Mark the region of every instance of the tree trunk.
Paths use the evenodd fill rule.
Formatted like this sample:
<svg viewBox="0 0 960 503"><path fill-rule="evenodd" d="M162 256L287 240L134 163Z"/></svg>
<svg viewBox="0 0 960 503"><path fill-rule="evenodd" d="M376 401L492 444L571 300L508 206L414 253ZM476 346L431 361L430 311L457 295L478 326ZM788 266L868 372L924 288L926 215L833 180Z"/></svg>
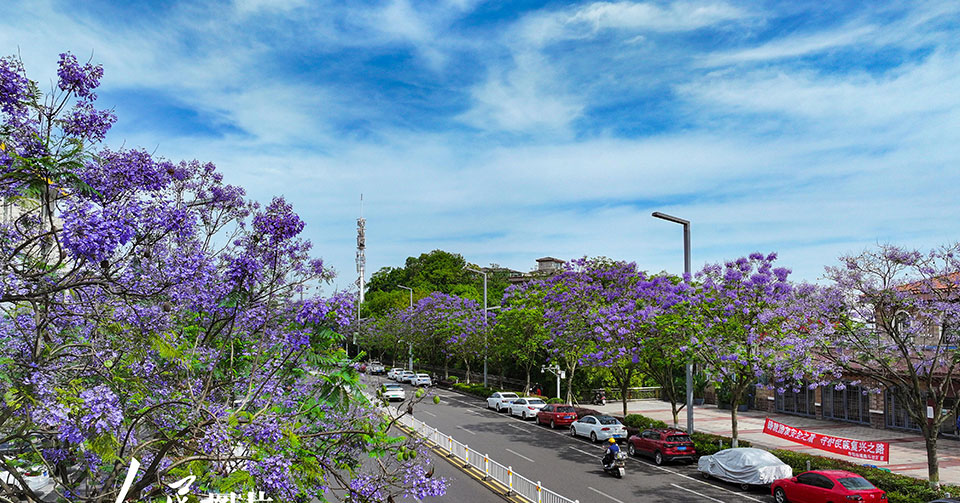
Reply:
<svg viewBox="0 0 960 503"><path fill-rule="evenodd" d="M524 390L525 395L529 394L529 391L531 387L531 373L529 368L527 368L526 373L526 382Z"/></svg>
<svg viewBox="0 0 960 503"><path fill-rule="evenodd" d="M447 381L449 380L449 358L445 357L444 358L444 364L443 368L444 376L444 380Z"/></svg>
<svg viewBox="0 0 960 503"><path fill-rule="evenodd" d="M573 403L572 384L573 377L576 364L568 366L567 371L568 372L567 379L567 397L566 399L567 403L571 404Z"/></svg>
<svg viewBox="0 0 960 503"><path fill-rule="evenodd" d="M470 367L469 362L465 359L464 359L466 370L465 378L465 382L466 384L470 384L471 383L470 376Z"/></svg>
<svg viewBox="0 0 960 503"><path fill-rule="evenodd" d="M680 410L677 405L677 401L676 401L675 397L670 397L674 428L678 428L679 422L679 414Z"/></svg>
<svg viewBox="0 0 960 503"><path fill-rule="evenodd" d="M731 433L732 441L732 447L738 447L738 418L737 420L738 405L735 403L731 403L731 417L732 435ZM739 400L731 400L735 402Z"/></svg>
<svg viewBox="0 0 960 503"><path fill-rule="evenodd" d="M628 410L627 400L628 398L628 391L633 371L633 368L628 368L622 381L620 387L622 402L622 412L624 417L626 417Z"/></svg>
<svg viewBox="0 0 960 503"><path fill-rule="evenodd" d="M927 455L929 486L935 490L939 489L939 466L937 456L937 433L938 427L935 425L927 425L923 430Z"/></svg>

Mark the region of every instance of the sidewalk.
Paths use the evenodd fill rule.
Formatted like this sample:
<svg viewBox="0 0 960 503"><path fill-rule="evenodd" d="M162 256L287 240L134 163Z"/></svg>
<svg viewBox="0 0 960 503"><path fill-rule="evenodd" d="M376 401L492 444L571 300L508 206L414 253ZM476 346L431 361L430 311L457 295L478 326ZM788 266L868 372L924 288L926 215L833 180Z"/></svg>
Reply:
<svg viewBox="0 0 960 503"><path fill-rule="evenodd" d="M919 432L878 429L846 423L820 420L813 418L752 410L738 413L738 423L739 437L750 442L755 446L771 449L783 449L836 458L856 463L864 463L865 461L811 448L763 433L764 420L768 417L785 424L806 430L845 438L884 441L890 444L890 464L875 463L880 467L887 468L893 472L927 480L927 466L925 444ZM730 410L718 410L714 405L695 406L694 423L696 431L727 436L731 435ZM937 443L941 483L960 485L960 442L941 438ZM636 413L671 424L673 421L669 403L657 400L638 400L628 402L628 413ZM605 406L583 405L605 413L618 415L622 414L622 402L608 402ZM681 430L686 428L686 410L681 410L680 417Z"/></svg>

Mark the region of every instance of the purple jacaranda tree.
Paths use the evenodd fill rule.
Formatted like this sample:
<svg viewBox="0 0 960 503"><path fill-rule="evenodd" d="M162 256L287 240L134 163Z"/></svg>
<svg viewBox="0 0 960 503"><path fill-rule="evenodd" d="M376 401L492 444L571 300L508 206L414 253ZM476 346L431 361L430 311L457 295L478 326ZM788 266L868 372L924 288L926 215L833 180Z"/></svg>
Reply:
<svg viewBox="0 0 960 503"><path fill-rule="evenodd" d="M595 304L588 318L591 327L590 336L592 340L587 346L593 349L581 357L582 366L608 368L620 391L623 414L626 415L629 387L640 366L640 360L646 341L653 329L653 319L659 308L653 285L644 272L638 271L634 263L614 262L600 260L592 263L590 274L594 283L600 286L593 300Z"/></svg>
<svg viewBox="0 0 960 503"><path fill-rule="evenodd" d="M689 282L673 276L657 275L637 284L635 297L638 313L631 318L638 320L637 328L643 344L638 351L638 369L641 375L656 382L660 387L662 396L670 403L674 425L678 424L679 414L685 406L685 384L683 380L683 365L690 354L681 352L680 347L687 346L691 334L696 331L696 320L692 313L692 298L694 291Z"/></svg>
<svg viewBox="0 0 960 503"><path fill-rule="evenodd" d="M466 370L466 383L470 382L471 363L483 355L484 347L484 332L490 324L482 308L477 302L454 295L436 292L417 301L409 315L409 323L419 335L418 340L425 342L434 341L435 346L444 356L444 369L447 374L447 361L452 358L463 362Z"/></svg>
<svg viewBox="0 0 960 503"><path fill-rule="evenodd" d="M357 501L379 501L390 496L438 494L444 483L429 478L425 458L408 454L419 447L395 440L386 432L391 424L356 391L356 376L347 365L340 369L342 335L355 316L353 294L318 297L313 288L332 277L321 261L310 257L311 244L299 237L305 224L282 197L263 207L245 199L243 189L225 184L213 164L165 161L141 150L109 150L99 145L114 120L113 113L94 108L102 68L63 54L54 91L43 96L15 57L0 60L0 194L4 199L4 218L0 225L0 381L0 443L13 445L17 454L0 453L0 467L15 479L0 481L1 492L39 500L13 466L18 463L43 464L63 501L115 502L133 458L141 463L126 497L146 500L169 492L167 485L188 475L197 476L194 492L263 490L277 501L303 501L335 489ZM380 462L363 463L372 451Z"/></svg>
<svg viewBox="0 0 960 503"><path fill-rule="evenodd" d="M700 282L694 302L697 329L694 335L693 350L707 375L718 387L729 392L733 446L738 444L737 407L758 384L758 380L766 378L771 383L786 383L792 379L792 385L819 371L812 357L816 339L813 335L799 329L809 313L799 312L792 307L797 297L809 296L808 287L797 289L788 281L789 269L774 267L775 254L764 255L755 253L721 265L717 264L706 265L695 277ZM692 349L682 345L684 352Z"/></svg>
<svg viewBox="0 0 960 503"><path fill-rule="evenodd" d="M960 391L957 374L960 366L957 349L960 345L960 244L952 244L925 252L886 245L859 254L842 257L840 265L827 268L827 276L833 283L823 296L823 303L819 310L826 318L810 324L810 329L822 332L824 345L823 356L847 379L871 393L888 393L923 434L927 452L929 483L935 489L940 483L936 440L942 425L956 416L960 401L955 399Z"/></svg>
<svg viewBox="0 0 960 503"><path fill-rule="evenodd" d="M572 404L573 396L572 382L575 372L579 366L599 366L607 352L598 346L598 340L605 338L600 333L597 320L601 310L608 308L622 295L626 284L634 279L631 275L636 266L601 257L589 259L585 257L567 262L563 271L544 280L544 314L551 335L545 342L551 360L559 363L566 373L567 385L567 402Z"/></svg>

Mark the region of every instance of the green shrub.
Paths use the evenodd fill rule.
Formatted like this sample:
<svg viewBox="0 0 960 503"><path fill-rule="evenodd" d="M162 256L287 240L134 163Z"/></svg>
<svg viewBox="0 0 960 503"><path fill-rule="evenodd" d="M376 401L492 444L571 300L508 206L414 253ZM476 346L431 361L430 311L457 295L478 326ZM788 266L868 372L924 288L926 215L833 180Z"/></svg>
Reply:
<svg viewBox="0 0 960 503"><path fill-rule="evenodd" d="M807 470L805 462L810 461L810 470L819 470L838 469L853 472L862 476L887 493L889 503L921 503L933 500L944 495L929 488L927 481L900 474L896 474L879 468L874 468L851 462L838 459L784 450L771 450L772 453L792 468L795 475ZM954 486L942 486L942 491L954 494L960 493L960 487Z"/></svg>
<svg viewBox="0 0 960 503"><path fill-rule="evenodd" d="M560 398L551 398L546 401L546 403L551 404L564 404L565 402L566 401Z"/></svg>
<svg viewBox="0 0 960 503"><path fill-rule="evenodd" d="M625 426L642 430L652 428L666 428L669 426L664 421L655 420L639 414L628 414L622 421Z"/></svg>
<svg viewBox="0 0 960 503"><path fill-rule="evenodd" d="M464 383L454 383L452 386L453 389L472 395L482 398L487 398L495 392L502 391L506 391L492 388L485 387L480 383L472 383L468 384Z"/></svg>
<svg viewBox="0 0 960 503"><path fill-rule="evenodd" d="M696 432L690 437L694 443L696 451L699 456L707 455L711 455L723 449L732 447L732 438L724 436L699 432ZM742 439L738 439L738 447L752 447L751 443Z"/></svg>

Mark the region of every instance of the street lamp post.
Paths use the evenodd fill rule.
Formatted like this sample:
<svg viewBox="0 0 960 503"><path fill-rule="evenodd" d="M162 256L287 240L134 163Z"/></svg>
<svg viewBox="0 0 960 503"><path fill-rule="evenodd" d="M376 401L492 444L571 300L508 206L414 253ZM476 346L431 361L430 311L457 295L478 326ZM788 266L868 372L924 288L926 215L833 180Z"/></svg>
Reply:
<svg viewBox="0 0 960 503"><path fill-rule="evenodd" d="M483 386L488 387L488 369L487 354L488 350L487 345L487 338L486 329L484 329L484 350L483 373ZM467 267L463 269L483 275L484 285L484 292L483 296L484 308L484 321L486 321L487 309L487 273L483 271Z"/></svg>
<svg viewBox="0 0 960 503"><path fill-rule="evenodd" d="M413 304L413 289L402 285L397 285L399 288L409 290L409 305L412 310ZM413 371L412 343L412 342L407 344L409 344L409 365L410 371Z"/></svg>
<svg viewBox="0 0 960 503"><path fill-rule="evenodd" d="M413 361L412 346L412 342L409 342L402 339L398 339L398 342L403 343L407 343L409 348L409 352L408 353L409 357L408 361L409 369L412 373L413 369Z"/></svg>
<svg viewBox="0 0 960 503"><path fill-rule="evenodd" d="M683 225L684 260L684 268L685 276L689 277L691 272L690 230L690 221L659 212L653 212L651 216L661 219ZM688 355L686 366L686 398L687 420L687 431L689 435L694 433L693 387L693 365L692 360ZM691 332L691 344L690 351L693 351L694 336Z"/></svg>

